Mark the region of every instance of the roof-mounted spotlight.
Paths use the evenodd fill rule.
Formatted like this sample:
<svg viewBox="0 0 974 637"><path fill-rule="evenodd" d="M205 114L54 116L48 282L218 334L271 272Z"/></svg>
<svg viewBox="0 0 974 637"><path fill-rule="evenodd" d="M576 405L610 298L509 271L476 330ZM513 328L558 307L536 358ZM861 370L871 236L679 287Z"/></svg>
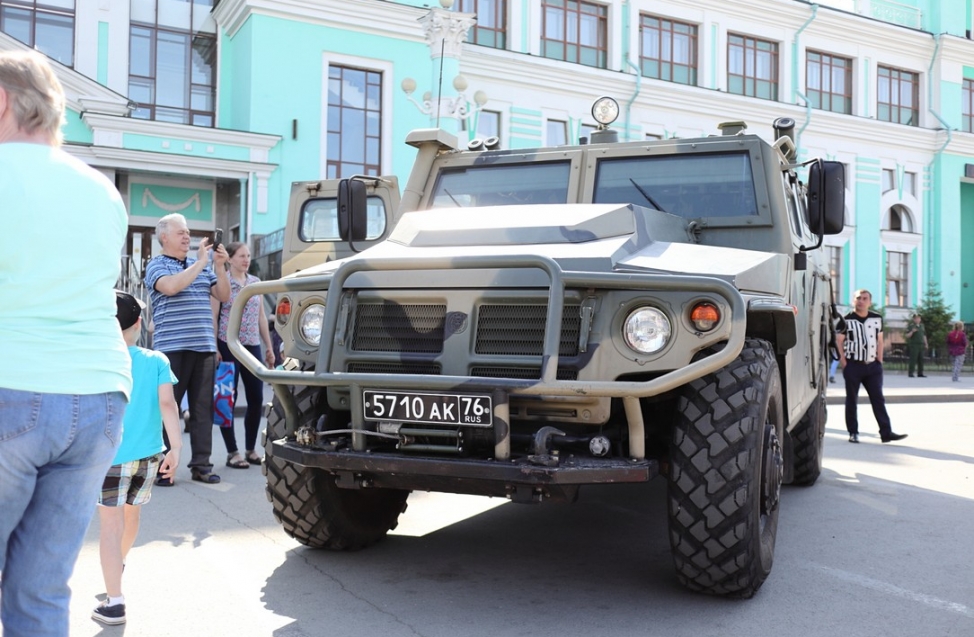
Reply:
<svg viewBox="0 0 974 637"><path fill-rule="evenodd" d="M618 102L609 96L604 96L597 99L593 105L591 112L598 125L598 129L592 132L590 140L591 144L606 143L614 143L618 142L618 132L607 127L616 120L620 112Z"/></svg>

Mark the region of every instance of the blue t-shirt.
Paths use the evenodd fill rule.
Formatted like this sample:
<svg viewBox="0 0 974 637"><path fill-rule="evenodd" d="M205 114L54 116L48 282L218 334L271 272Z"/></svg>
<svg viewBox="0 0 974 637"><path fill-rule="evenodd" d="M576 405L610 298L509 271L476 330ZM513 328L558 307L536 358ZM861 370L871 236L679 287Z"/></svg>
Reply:
<svg viewBox="0 0 974 637"><path fill-rule="evenodd" d="M176 295L168 296L156 290L156 285L161 277L178 274L197 261L189 256L185 261L165 255L158 255L147 263L145 271L145 283L149 289L154 327L153 338L153 349L164 352L187 350L202 352L217 352L212 309L210 303L210 289L218 281L210 265L203 269L192 283Z"/></svg>
<svg viewBox="0 0 974 637"><path fill-rule="evenodd" d="M168 358L162 353L131 345L128 349L131 356L132 366L133 387L130 402L124 414L122 439L112 464L120 464L149 457L164 451L163 436L163 422L159 402L159 386L166 384L174 384L178 381L171 369Z"/></svg>
<svg viewBox="0 0 974 637"><path fill-rule="evenodd" d="M114 288L120 272L120 260L127 232L127 213L118 191L105 176L58 148L38 143L0 143L0 368L0 387L29 392L88 395L122 391L127 397L131 388L129 355L117 321Z"/></svg>

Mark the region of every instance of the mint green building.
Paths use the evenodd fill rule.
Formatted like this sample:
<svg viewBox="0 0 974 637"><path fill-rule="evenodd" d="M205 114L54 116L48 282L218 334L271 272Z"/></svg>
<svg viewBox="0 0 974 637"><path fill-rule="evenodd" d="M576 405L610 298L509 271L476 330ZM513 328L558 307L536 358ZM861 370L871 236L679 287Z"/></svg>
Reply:
<svg viewBox="0 0 974 637"><path fill-rule="evenodd" d="M974 14L974 0L738 0L428 0L99 0L0 0L0 50L34 45L53 59L70 100L65 132L68 150L115 179L131 214L128 255L135 269L158 248L150 235L158 217L182 211L199 237L218 227L251 244L266 276L274 274L291 181L393 173L404 182L415 151L402 142L411 129L438 125L458 134L463 143L496 135L505 149L576 143L595 126L588 110L596 96L611 95L621 103L620 138L631 141L716 133L719 122L744 119L755 133L772 137L771 121L781 116L795 119L801 158L821 155L844 162L847 170L847 226L843 234L827 238L839 303L849 303L856 288L870 289L892 325L902 324L932 283L938 285L959 319L974 323Z"/></svg>

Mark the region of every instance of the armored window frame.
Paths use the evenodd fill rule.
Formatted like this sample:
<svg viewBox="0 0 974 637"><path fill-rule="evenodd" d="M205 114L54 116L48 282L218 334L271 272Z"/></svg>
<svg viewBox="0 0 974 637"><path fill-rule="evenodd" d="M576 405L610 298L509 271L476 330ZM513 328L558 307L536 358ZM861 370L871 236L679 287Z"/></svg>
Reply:
<svg viewBox="0 0 974 637"><path fill-rule="evenodd" d="M647 192L665 212L689 219L705 219L708 227L757 227L773 225L768 198L767 178L757 145L749 143L742 148L731 151L708 151L704 148L698 153L688 153L677 144L667 146L654 145L651 154L634 155L631 147L615 149L609 148L588 156L586 171L594 175L586 187L591 187L591 192L582 193L582 200L597 203L629 203L652 209L654 205L641 194L621 198L603 195L599 191L600 170L603 163L629 160L638 163L644 161L650 162L699 158L702 162L709 158L724 156L746 156L745 164L753 191L750 195L750 211L746 214L716 215L687 215L680 209L667 210L668 202L667 195L654 196L654 192Z"/></svg>

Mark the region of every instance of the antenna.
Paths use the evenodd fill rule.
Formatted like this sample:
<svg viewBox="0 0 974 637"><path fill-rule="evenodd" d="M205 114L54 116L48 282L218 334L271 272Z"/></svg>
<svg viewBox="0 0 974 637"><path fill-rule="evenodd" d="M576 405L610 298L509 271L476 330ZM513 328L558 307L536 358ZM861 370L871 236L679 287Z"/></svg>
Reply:
<svg viewBox="0 0 974 637"><path fill-rule="evenodd" d="M440 128L440 116L442 95L443 75L443 63L445 48L445 37L441 42L441 50L438 85L437 100L437 107L436 128Z"/></svg>

